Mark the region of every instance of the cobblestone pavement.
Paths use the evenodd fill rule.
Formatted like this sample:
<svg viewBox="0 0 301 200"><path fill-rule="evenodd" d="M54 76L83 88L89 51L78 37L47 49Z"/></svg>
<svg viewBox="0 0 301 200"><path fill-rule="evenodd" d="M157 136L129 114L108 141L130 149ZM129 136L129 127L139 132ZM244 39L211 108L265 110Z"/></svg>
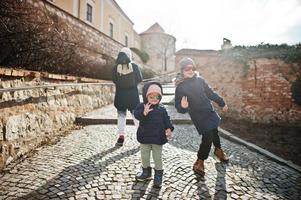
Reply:
<svg viewBox="0 0 301 200"><path fill-rule="evenodd" d="M176 125L173 139L165 145L163 154L164 162L164 182L161 190L152 188L152 181L146 182L136 182L134 177L140 169L140 161L139 146L136 140L134 126L128 126L125 146L118 148L114 147L116 136L116 125L92 125L75 131L53 146L45 146L34 155L13 168L0 178L0 199L132 199L250 199L301 199L301 174L289 168L276 163L259 154L253 152L244 147L222 139L222 144L231 157L228 164L218 162L214 158L211 150L211 156L205 161L206 173L204 178L197 177L191 169L196 157L196 151L199 145L200 137L191 125Z"/></svg>
<svg viewBox="0 0 301 200"><path fill-rule="evenodd" d="M201 138L192 125L175 125L174 137L164 147L163 157L164 161L164 181L161 189L152 188L153 181L143 182L135 182L135 176L141 169L139 146L136 140L135 126L127 126L126 140L124 146L119 148L114 146L117 139L116 130L116 125L90 125L74 131L53 145L43 147L32 156L15 166L9 167L5 174L0 176L0 199L137 199L239 199L301 199L301 173L289 167L277 163L260 154L250 150L246 147L221 138L222 146L230 156L229 164L216 161L211 151L210 157L205 162L205 177L201 178L193 173L192 166L196 158L196 154ZM116 112L111 105L106 108L99 110L94 114L106 116ZM172 117L178 116L172 107L168 107Z"/></svg>

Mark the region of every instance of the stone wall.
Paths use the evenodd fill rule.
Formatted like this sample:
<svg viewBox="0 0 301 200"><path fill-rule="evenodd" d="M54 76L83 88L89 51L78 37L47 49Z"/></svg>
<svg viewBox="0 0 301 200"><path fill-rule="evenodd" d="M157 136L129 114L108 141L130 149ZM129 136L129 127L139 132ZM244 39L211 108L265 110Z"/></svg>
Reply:
<svg viewBox="0 0 301 200"><path fill-rule="evenodd" d="M15 92L0 92L0 171L6 165L12 161L25 155L29 152L35 149L42 144L56 137L72 127L76 116L80 116L87 112L100 107L104 105L112 103L114 94L114 90L113 83L102 83L86 84L78 86L53 87L14 91ZM10 88L19 87L67 83L71 82L61 80L37 77L15 77L1 75L0 88Z"/></svg>
<svg viewBox="0 0 301 200"><path fill-rule="evenodd" d="M299 106L293 101L291 93L291 87L292 81L296 79L301 73L301 64L288 64L278 59L266 59L262 58L249 61L249 68L244 67L242 64L235 63L220 57L218 53L211 52L202 54L201 53L195 54L177 55L176 62L177 64L182 57L187 56L192 57L195 61L199 72L207 81L220 95L224 97L230 109L226 115L236 118L250 120L254 122L271 123L281 123L300 124L301 120L301 106Z"/></svg>

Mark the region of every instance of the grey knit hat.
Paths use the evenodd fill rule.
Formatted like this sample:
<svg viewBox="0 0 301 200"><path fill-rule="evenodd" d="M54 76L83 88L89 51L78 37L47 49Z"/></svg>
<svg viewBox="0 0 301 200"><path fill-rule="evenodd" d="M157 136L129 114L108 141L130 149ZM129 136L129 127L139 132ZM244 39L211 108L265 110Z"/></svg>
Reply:
<svg viewBox="0 0 301 200"><path fill-rule="evenodd" d="M194 68L193 69L195 70L195 63L194 62L191 58L185 57L181 59L179 63L181 72L182 72L184 68L188 65L192 65Z"/></svg>

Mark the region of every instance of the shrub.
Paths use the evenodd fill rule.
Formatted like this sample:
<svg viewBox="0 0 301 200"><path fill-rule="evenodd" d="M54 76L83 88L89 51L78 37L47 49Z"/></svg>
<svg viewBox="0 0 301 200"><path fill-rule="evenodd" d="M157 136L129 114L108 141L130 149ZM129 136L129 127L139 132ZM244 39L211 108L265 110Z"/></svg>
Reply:
<svg viewBox="0 0 301 200"><path fill-rule="evenodd" d="M149 56L145 51L137 49L138 48L130 48L131 50L139 56L143 63L147 63L148 59L149 61Z"/></svg>
<svg viewBox="0 0 301 200"><path fill-rule="evenodd" d="M236 46L230 49L220 51L220 55L225 59L234 61L235 62L240 63L243 67L243 74L246 78L248 71L249 67L248 65L248 61L252 59L263 58L276 58L281 59L287 63L301 63L301 43L295 45L279 44L281 45L273 44L266 44L262 43L256 46Z"/></svg>
<svg viewBox="0 0 301 200"><path fill-rule="evenodd" d="M141 72L143 77L143 79L147 79L155 77L157 74L152 70L148 68L141 68Z"/></svg>

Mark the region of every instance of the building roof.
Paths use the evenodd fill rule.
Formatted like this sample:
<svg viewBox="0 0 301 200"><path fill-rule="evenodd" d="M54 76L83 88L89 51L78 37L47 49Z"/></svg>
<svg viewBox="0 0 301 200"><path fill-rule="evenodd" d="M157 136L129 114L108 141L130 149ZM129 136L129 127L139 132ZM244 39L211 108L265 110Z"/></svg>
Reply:
<svg viewBox="0 0 301 200"><path fill-rule="evenodd" d="M164 29L156 22L155 24L154 24L149 28L145 31L139 34L155 33L165 33Z"/></svg>

